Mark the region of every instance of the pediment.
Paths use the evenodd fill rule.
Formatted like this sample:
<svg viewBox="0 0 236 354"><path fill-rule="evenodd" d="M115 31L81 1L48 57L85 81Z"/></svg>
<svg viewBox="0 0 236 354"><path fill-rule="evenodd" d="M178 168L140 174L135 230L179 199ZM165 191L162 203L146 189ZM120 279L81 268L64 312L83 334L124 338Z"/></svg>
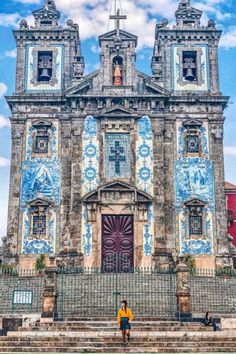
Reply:
<svg viewBox="0 0 236 354"><path fill-rule="evenodd" d="M185 203L185 205L189 207L196 206L204 207L206 204L205 202L199 199L195 198L193 199L192 199Z"/></svg>
<svg viewBox="0 0 236 354"><path fill-rule="evenodd" d="M46 127L51 127L52 125L52 123L47 121L36 121L32 123L32 126L36 128L39 127L43 127L41 126Z"/></svg>
<svg viewBox="0 0 236 354"><path fill-rule="evenodd" d="M137 44L138 38L137 36L123 30L120 30L120 40L122 41L126 40L131 41L135 41L136 45ZM101 41L107 41L117 39L117 34L116 30L112 30L112 31L106 33L99 36L99 43L101 43Z"/></svg>
<svg viewBox="0 0 236 354"><path fill-rule="evenodd" d="M152 203L152 197L148 194L140 190L135 187L123 182L117 181L113 181L115 182L108 183L89 193L82 198L82 202L87 204L88 203L100 203L103 198L103 194L111 193L112 195L118 193L126 194L132 195L132 202L137 203L141 202L142 203ZM112 204L116 204L117 201L114 199Z"/></svg>
<svg viewBox="0 0 236 354"><path fill-rule="evenodd" d="M130 186L131 185L118 181L116 181L105 185L102 189L102 190L107 191L107 190L111 191L115 190L114 191L120 190L129 191L134 191L135 189L134 187Z"/></svg>
<svg viewBox="0 0 236 354"><path fill-rule="evenodd" d="M185 16L186 18L197 17L201 17L201 16L203 12L202 11L192 7L188 8L190 7L187 8L182 10L178 10L177 12L179 17L180 15L181 17Z"/></svg>
<svg viewBox="0 0 236 354"><path fill-rule="evenodd" d="M48 201L40 198L36 198L38 199L33 200L28 204L32 207L47 207L51 205Z"/></svg>
<svg viewBox="0 0 236 354"><path fill-rule="evenodd" d="M138 116L137 112L134 111L134 110L126 108L120 105L116 105L111 108L101 111L100 115L102 115L104 117L109 116L109 118L114 117L120 117L124 116L127 117L127 115L134 115Z"/></svg>
<svg viewBox="0 0 236 354"><path fill-rule="evenodd" d="M202 126L202 122L201 121L188 119L188 121L187 119L184 123L183 121L183 126L188 127L194 126L198 126L198 127Z"/></svg>

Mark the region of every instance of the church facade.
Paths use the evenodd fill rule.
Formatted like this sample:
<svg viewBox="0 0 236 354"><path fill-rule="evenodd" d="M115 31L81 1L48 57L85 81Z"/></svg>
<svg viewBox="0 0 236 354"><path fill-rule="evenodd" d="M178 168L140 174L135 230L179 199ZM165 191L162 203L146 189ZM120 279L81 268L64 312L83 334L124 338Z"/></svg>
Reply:
<svg viewBox="0 0 236 354"><path fill-rule="evenodd" d="M202 12L192 7L189 0L181 0L176 13L176 24L171 28L165 19L156 25L151 77L139 71L135 68L137 36L120 29L120 20L126 18L118 12L112 17L117 25L114 30L99 36L100 54L100 69L85 76L78 25L69 19L64 28L59 25L60 15L53 0L45 0L43 7L33 12L36 26L29 27L26 20L20 21L20 28L14 31L17 47L16 90L7 100L12 112L12 151L8 227L5 256L8 261L20 262L22 267L31 266L38 254L55 255L59 264L73 261L75 265L101 267L106 271L126 271L141 266L166 266L180 257L193 256L199 267L222 267L231 265L227 234L227 221L224 185L223 137L224 111L229 99L221 94L219 86L218 61L218 45L221 34L212 19L204 26L200 23Z"/></svg>

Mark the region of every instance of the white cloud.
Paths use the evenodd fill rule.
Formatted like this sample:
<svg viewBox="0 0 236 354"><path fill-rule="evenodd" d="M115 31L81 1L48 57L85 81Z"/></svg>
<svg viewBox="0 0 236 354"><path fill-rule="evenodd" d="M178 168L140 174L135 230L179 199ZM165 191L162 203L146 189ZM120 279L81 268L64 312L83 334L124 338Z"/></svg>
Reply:
<svg viewBox="0 0 236 354"><path fill-rule="evenodd" d="M0 26L7 27L12 26L16 28L19 22L21 17L18 13L14 13L10 14L0 13Z"/></svg>
<svg viewBox="0 0 236 354"><path fill-rule="evenodd" d="M0 157L0 167L5 167L10 165L10 160L1 156Z"/></svg>
<svg viewBox="0 0 236 354"><path fill-rule="evenodd" d="M17 54L17 50L15 49L7 51L6 50L5 55L6 57L15 58Z"/></svg>
<svg viewBox="0 0 236 354"><path fill-rule="evenodd" d="M128 31L135 34L139 37L139 49L145 47L153 47L154 41L155 25L157 21L157 17L167 18L172 25L179 2L179 0L127 0L122 2L123 13L127 15L127 21L120 26ZM106 0L79 0L56 0L57 7L67 18L71 18L80 25L80 35L82 40L93 38L97 38L98 35L106 32L114 28L114 21L109 21L110 1ZM203 24L210 18L214 18L219 21L223 21L231 17L230 11L222 11L221 5L230 6L231 0L225 4L225 0L192 0L193 6L204 11ZM20 19L18 12L12 14L0 14L0 26L16 26ZM25 4L42 4L41 0L13 0ZM32 15L26 17L30 27L34 22ZM226 43L230 43L230 37L235 34L230 32L225 39ZM96 54L96 46L92 46L91 49ZM114 13L114 8L111 12ZM231 44L225 44L228 46Z"/></svg>
<svg viewBox="0 0 236 354"><path fill-rule="evenodd" d="M0 82L0 99L2 99L7 92L8 88L5 83Z"/></svg>
<svg viewBox="0 0 236 354"><path fill-rule="evenodd" d="M155 25L159 17L167 18L171 25L174 19L175 13L179 3L179 0L127 0L122 2L122 10L127 16L127 22L121 24L122 28L138 36L139 40L139 49L146 47L153 47L154 41ZM93 38L97 38L98 35L106 32L114 28L114 24L111 20L109 24L109 1L105 0L90 0L88 5L88 0L57 0L56 4L59 10L67 17L72 19L80 25L80 35L82 40ZM203 22L203 25L210 17L222 22L231 17L230 11L222 11L221 4L225 5L225 0L196 0L192 1L193 6L204 11ZM230 6L230 0L229 0L225 6ZM91 51L96 49L94 46ZM114 9L111 10L114 14Z"/></svg>
<svg viewBox="0 0 236 354"><path fill-rule="evenodd" d="M95 45L91 45L90 50L94 53L96 54L99 53L99 48Z"/></svg>
<svg viewBox="0 0 236 354"><path fill-rule="evenodd" d="M0 130L1 128L10 127L10 120L2 115L0 113Z"/></svg>
<svg viewBox="0 0 236 354"><path fill-rule="evenodd" d="M227 31L228 32L223 33L220 43L220 46L226 49L228 49L236 47L236 26L232 27Z"/></svg>
<svg viewBox="0 0 236 354"><path fill-rule="evenodd" d="M225 155L235 156L236 158L236 146L234 146L226 147L228 146L224 147L224 151Z"/></svg>

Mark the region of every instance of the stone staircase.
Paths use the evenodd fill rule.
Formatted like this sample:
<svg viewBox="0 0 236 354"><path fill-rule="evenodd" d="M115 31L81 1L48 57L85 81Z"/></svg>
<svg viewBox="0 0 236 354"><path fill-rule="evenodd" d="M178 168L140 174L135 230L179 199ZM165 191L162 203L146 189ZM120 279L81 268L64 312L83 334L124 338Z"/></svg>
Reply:
<svg viewBox="0 0 236 354"><path fill-rule="evenodd" d="M57 321L50 323L37 323L33 326L25 328L21 326L17 332L8 332L7 336L0 337L0 353L13 353L17 352L26 353L34 352L67 353L120 353L124 352L137 353L185 353L204 352L208 353L219 352L236 352L236 331L231 330L214 333L212 329L204 326L199 323L179 323L175 319L147 318L138 318L133 322L132 329L132 336L128 347L124 349L121 342L121 335L114 320L105 318L78 318L73 320L61 321Z"/></svg>

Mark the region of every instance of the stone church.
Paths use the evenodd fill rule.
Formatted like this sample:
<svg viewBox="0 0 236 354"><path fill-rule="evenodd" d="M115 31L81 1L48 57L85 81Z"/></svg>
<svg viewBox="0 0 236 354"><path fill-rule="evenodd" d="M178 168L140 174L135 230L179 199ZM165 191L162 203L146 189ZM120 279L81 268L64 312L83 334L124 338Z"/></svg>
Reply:
<svg viewBox="0 0 236 354"><path fill-rule="evenodd" d="M175 14L176 22L172 28L164 18L153 30L154 49L151 64L151 76L137 70L135 66L138 37L121 29L120 23L127 18L119 10L110 17L115 23L115 29L98 37L100 48L100 68L89 74L84 74L85 62L82 54L78 25L69 19L64 27L60 24L60 14L54 0L45 0L42 8L32 12L36 23L30 27L24 18L14 33L17 49L16 88L12 96L6 97L12 113L12 155L7 239L5 246L5 262L19 262L22 267L31 267L39 254L54 255L59 264L72 264L87 267L101 267L106 272L118 271L123 272L132 271L133 267L161 267L172 263L180 257L191 256L195 258L198 267L212 268L230 265L224 185L223 134L224 110L229 99L220 93L218 66L218 46L221 34L213 20L209 20L207 24L201 24L202 11L192 7L189 0L181 0Z"/></svg>

